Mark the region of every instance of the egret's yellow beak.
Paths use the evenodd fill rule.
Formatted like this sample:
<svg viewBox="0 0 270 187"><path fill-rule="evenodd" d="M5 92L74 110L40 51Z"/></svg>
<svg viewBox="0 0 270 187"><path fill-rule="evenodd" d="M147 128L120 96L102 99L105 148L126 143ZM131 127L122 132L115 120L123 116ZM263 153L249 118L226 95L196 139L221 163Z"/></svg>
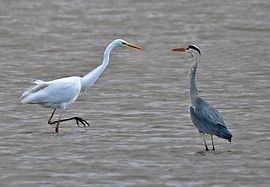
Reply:
<svg viewBox="0 0 270 187"><path fill-rule="evenodd" d="M188 50L185 48L173 48L172 51L186 52Z"/></svg>
<svg viewBox="0 0 270 187"><path fill-rule="evenodd" d="M143 47L133 44L131 44L127 43L126 46L130 48L141 50L143 50Z"/></svg>

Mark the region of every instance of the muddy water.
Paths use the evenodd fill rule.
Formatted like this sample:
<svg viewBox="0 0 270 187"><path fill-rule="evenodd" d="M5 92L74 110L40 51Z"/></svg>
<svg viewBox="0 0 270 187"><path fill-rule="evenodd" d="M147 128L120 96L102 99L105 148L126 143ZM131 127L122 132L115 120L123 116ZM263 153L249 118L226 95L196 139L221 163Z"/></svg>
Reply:
<svg viewBox="0 0 270 187"><path fill-rule="evenodd" d="M269 0L245 1L194 1L190 0L166 1L82 1L32 1L28 0L16 1L2 0L0 4L0 108L1 115L0 148L0 186L233 186L267 186L270 181L270 158L269 95L270 67L269 63L270 39L270 4ZM71 121L61 125L59 136L46 124L51 111L38 106L20 104L19 95L36 79L49 80L72 75L82 76L100 64L104 48L113 38L121 38L144 46L146 51L142 52L126 49L117 49L113 51L108 68L92 88L78 99L76 103L64 114L65 117L80 116L91 122L91 128L86 132ZM216 138L216 151L204 152L201 138L189 119L189 55L175 54L169 50L174 47L183 46L189 43L196 43L201 49L203 54L198 71L198 86L203 97L220 110L234 135L232 144Z"/></svg>

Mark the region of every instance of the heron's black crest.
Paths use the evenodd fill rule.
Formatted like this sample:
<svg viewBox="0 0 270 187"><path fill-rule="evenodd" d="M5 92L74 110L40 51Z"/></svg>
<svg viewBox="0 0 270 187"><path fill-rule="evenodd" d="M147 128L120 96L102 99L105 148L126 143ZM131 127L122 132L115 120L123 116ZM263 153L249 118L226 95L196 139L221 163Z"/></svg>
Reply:
<svg viewBox="0 0 270 187"><path fill-rule="evenodd" d="M192 49L198 51L199 54L201 55L200 49L195 45L190 45L189 44L188 49Z"/></svg>

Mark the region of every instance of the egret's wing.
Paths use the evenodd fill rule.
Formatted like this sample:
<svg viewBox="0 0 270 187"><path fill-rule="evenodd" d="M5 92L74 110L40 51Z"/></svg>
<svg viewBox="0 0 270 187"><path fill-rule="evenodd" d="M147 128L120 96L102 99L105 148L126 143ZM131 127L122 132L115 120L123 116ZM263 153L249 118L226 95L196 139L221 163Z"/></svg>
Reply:
<svg viewBox="0 0 270 187"><path fill-rule="evenodd" d="M195 102L195 107L193 111L193 115L195 116L204 122L205 122L209 124L213 124L220 125L226 127L226 125L224 120L220 113L213 107L210 105L205 101L202 98L198 97Z"/></svg>
<svg viewBox="0 0 270 187"><path fill-rule="evenodd" d="M76 100L80 92L80 87L81 89L80 83L76 77L70 77L68 78L59 79L52 81L47 82L40 84L39 84L31 88L31 93L26 96L22 98L22 103L33 103L40 104L46 107L56 107L61 105L62 104L70 105L71 104ZM35 87L39 85L40 85L39 90Z"/></svg>
<svg viewBox="0 0 270 187"><path fill-rule="evenodd" d="M35 79L34 84L38 85L42 84L46 84L46 82L41 80L36 80Z"/></svg>
<svg viewBox="0 0 270 187"><path fill-rule="evenodd" d="M45 88L46 86L47 88L47 83L44 81L40 80L36 80L35 82L34 80L34 84L36 84L36 85L29 88L25 91L24 92L21 96L20 99L22 100L31 94L36 92L40 90Z"/></svg>

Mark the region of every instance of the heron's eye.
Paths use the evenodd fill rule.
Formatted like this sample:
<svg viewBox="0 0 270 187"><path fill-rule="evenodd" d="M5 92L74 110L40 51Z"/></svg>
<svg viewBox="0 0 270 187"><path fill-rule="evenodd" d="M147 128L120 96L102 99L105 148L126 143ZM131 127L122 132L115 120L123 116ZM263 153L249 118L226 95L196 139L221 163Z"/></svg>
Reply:
<svg viewBox="0 0 270 187"><path fill-rule="evenodd" d="M122 45L127 45L127 43L126 42L122 42Z"/></svg>

